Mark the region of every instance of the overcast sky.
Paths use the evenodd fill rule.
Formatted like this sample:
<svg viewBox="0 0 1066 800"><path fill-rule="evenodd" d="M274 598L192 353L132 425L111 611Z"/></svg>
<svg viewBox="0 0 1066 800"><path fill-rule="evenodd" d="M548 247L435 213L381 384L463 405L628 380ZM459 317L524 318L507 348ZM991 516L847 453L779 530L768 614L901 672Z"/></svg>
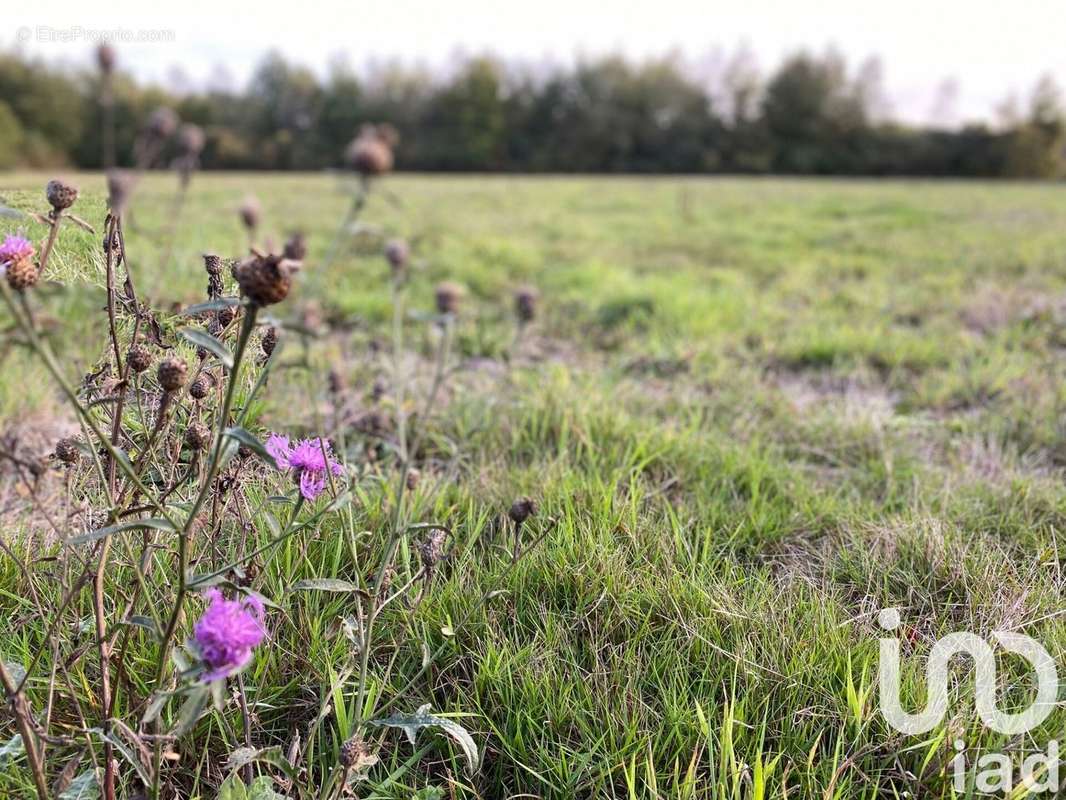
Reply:
<svg viewBox="0 0 1066 800"><path fill-rule="evenodd" d="M715 50L729 52L746 43L766 73L789 53L804 47L819 51L832 44L854 65L872 55L883 61L885 90L894 116L924 122L935 114L948 114L950 122L992 117L997 106L1012 92L1023 100L1040 74L1049 73L1066 87L1066 0L891 0L811 0L790 2L766 0L651 0L593 3L586 0L377 0L306 0L302 2L262 0L235 5L197 0L160 4L130 0L51 0L47 3L21 3L5 10L0 46L17 46L52 59L84 64L91 58L93 35L116 29L133 38L148 30L172 41L118 43L120 58L137 76L171 84L178 67L196 87L224 72L239 86L266 50L275 49L323 74L331 60L341 54L355 67L394 57L442 68L458 54L489 53L530 63L569 62L578 57L620 52L639 58L679 50L692 64L712 64Z"/></svg>

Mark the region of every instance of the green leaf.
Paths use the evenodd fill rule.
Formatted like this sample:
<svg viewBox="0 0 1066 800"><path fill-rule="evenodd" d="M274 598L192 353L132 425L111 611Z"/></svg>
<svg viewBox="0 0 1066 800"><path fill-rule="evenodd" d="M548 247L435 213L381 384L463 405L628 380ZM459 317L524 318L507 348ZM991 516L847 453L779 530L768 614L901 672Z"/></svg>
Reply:
<svg viewBox="0 0 1066 800"><path fill-rule="evenodd" d="M248 800L285 800L284 796L275 791L273 778L267 774L256 778L248 789Z"/></svg>
<svg viewBox="0 0 1066 800"><path fill-rule="evenodd" d="M280 468L275 459L266 449L264 444L255 436L242 427L234 426L225 429L224 435L248 447L258 456L269 465L276 469Z"/></svg>
<svg viewBox="0 0 1066 800"><path fill-rule="evenodd" d="M327 505L323 513L331 513L344 508L352 501L352 492L346 489Z"/></svg>
<svg viewBox="0 0 1066 800"><path fill-rule="evenodd" d="M100 790L95 769L90 769L83 772L73 779L67 788L58 796L58 800L94 800L100 796Z"/></svg>
<svg viewBox="0 0 1066 800"><path fill-rule="evenodd" d="M194 727L204 709L206 708L211 698L211 690L206 686L199 686L190 691L185 702L180 709L178 722L174 729L171 733L175 736L182 736Z"/></svg>
<svg viewBox="0 0 1066 800"><path fill-rule="evenodd" d="M2 767L18 758L24 751L24 747L21 734L17 734L0 746L0 767Z"/></svg>
<svg viewBox="0 0 1066 800"><path fill-rule="evenodd" d="M76 545L94 542L111 535L132 530L145 529L154 529L175 532L175 528L169 521L163 518L145 518L98 529L67 540L66 545Z"/></svg>
<svg viewBox="0 0 1066 800"><path fill-rule="evenodd" d="M239 747L230 754L225 767L232 773L249 764L259 762L268 764L278 769L289 777L295 777L295 771L283 754L280 747L276 746L268 748L258 749L251 747Z"/></svg>
<svg viewBox="0 0 1066 800"><path fill-rule="evenodd" d="M239 304L239 298L219 298L214 300L208 301L190 306L184 309L181 313L182 316L197 316L207 312L216 311L235 306Z"/></svg>
<svg viewBox="0 0 1066 800"><path fill-rule="evenodd" d="M321 578L317 579L307 579L301 580L290 587L290 591L312 590L345 593L357 592L361 589L356 585L344 580L329 578Z"/></svg>
<svg viewBox="0 0 1066 800"><path fill-rule="evenodd" d="M429 704L424 704L413 714L394 714L386 718L371 720L368 724L402 729L413 747L416 743L417 732L423 728L438 728L456 742L462 750L467 761L469 773L474 773L479 767L479 755L477 746L470 734L460 725L452 720L431 714Z"/></svg>
<svg viewBox="0 0 1066 800"><path fill-rule="evenodd" d="M239 776L234 774L225 780L219 789L216 800L248 800L248 791L243 781Z"/></svg>
<svg viewBox="0 0 1066 800"><path fill-rule="evenodd" d="M124 740L113 734L108 734L99 728L94 728L89 731L94 734L103 741L111 744L135 770L142 783L146 786L150 786L152 782L144 766L125 740Z"/></svg>
<svg viewBox="0 0 1066 800"><path fill-rule="evenodd" d="M196 328L182 328L178 332L182 337L197 347L201 347L214 354L227 369L233 369L233 357L227 346L204 330Z"/></svg>

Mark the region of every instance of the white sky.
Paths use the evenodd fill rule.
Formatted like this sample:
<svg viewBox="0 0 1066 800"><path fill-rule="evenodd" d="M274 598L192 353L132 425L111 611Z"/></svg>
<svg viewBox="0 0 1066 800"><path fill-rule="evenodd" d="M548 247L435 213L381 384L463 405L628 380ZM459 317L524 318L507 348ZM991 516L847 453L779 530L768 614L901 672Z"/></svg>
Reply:
<svg viewBox="0 0 1066 800"><path fill-rule="evenodd" d="M895 116L919 122L931 118L946 79L956 84L948 121L991 118L997 105L1013 92L1023 99L1040 74L1050 73L1066 88L1066 0L732 0L649 0L595 3L584 0L374 0L261 0L234 5L196 0L152 4L152 0L50 0L46 3L21 3L5 9L0 47L19 46L48 58L83 64L91 58L90 32L120 28L135 36L142 30L172 31L173 42L119 44L120 59L140 77L169 83L178 67L196 86L208 82L220 64L235 81L242 82L267 49L276 48L287 57L323 73L331 59L341 53L357 69L373 61L395 57L436 67L446 65L457 54L489 53L526 62L572 61L576 56L620 52L639 58L677 49L694 64L707 64L716 48L728 52L745 43L755 54L765 74L789 53L803 46L819 51L831 44L845 54L853 67L870 55L883 59L885 91ZM69 33L74 41L49 40L42 27Z"/></svg>

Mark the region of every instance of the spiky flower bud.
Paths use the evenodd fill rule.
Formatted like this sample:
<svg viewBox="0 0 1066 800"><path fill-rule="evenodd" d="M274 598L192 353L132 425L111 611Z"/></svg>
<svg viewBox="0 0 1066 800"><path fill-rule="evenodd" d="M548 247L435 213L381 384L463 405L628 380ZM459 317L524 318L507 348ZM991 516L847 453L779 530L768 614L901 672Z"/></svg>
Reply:
<svg viewBox="0 0 1066 800"><path fill-rule="evenodd" d="M222 269L223 263L221 257L215 254L203 254L205 269L208 275L208 279L207 294L209 298L214 299L220 298L224 290L222 279Z"/></svg>
<svg viewBox="0 0 1066 800"><path fill-rule="evenodd" d="M258 199L250 195L243 200L238 212L242 222L249 231L254 231L258 226L260 218L261 209Z"/></svg>
<svg viewBox="0 0 1066 800"><path fill-rule="evenodd" d="M428 571L432 571L444 556L444 551L443 547L447 534L444 530L435 529L430 534L419 546L419 550L423 566Z"/></svg>
<svg viewBox="0 0 1066 800"><path fill-rule="evenodd" d="M173 109L164 106L158 108L150 115L146 127L147 134L159 140L166 140L175 133L180 121Z"/></svg>
<svg viewBox="0 0 1066 800"><path fill-rule="evenodd" d="M202 400L207 397L210 387L208 382L202 374L190 384L189 391L190 396L197 400Z"/></svg>
<svg viewBox="0 0 1066 800"><path fill-rule="evenodd" d="M294 232L290 237L286 243L283 250L283 256L288 259L296 261L301 261L306 257L307 249L306 239L302 232Z"/></svg>
<svg viewBox="0 0 1066 800"><path fill-rule="evenodd" d="M188 368L186 362L179 357L171 356L161 362L157 369L157 376L160 386L167 392L174 392L179 390L184 384L187 378Z"/></svg>
<svg viewBox="0 0 1066 800"><path fill-rule="evenodd" d="M266 329L262 336L260 343L261 350L264 356L269 357L273 352L276 346L277 340L277 330L272 326Z"/></svg>
<svg viewBox="0 0 1066 800"><path fill-rule="evenodd" d="M266 306L280 302L286 298L291 288L293 275L300 269L300 263L275 254L255 255L241 262L236 269L236 277L242 291L255 305Z"/></svg>
<svg viewBox="0 0 1066 800"><path fill-rule="evenodd" d="M113 72L117 58L114 48L107 43L103 43L96 50L97 63L102 73L109 74Z"/></svg>
<svg viewBox="0 0 1066 800"><path fill-rule="evenodd" d="M148 349L144 345L136 344L131 347L127 354L127 361L131 370L137 373L144 373L151 365L151 355Z"/></svg>
<svg viewBox="0 0 1066 800"><path fill-rule="evenodd" d="M454 314L458 311L460 302L464 292L463 286L453 282L441 282L435 289L435 300L438 313L443 314Z"/></svg>
<svg viewBox="0 0 1066 800"><path fill-rule="evenodd" d="M9 286L15 291L23 291L34 286L38 282L39 276L38 270L31 257L25 257L7 262L6 267L6 275Z"/></svg>
<svg viewBox="0 0 1066 800"><path fill-rule="evenodd" d="M196 421L191 423L186 429L184 436L184 442L190 449L199 451L207 448L211 440L211 433L208 427L200 422Z"/></svg>
<svg viewBox="0 0 1066 800"><path fill-rule="evenodd" d="M529 518L536 515L538 508L536 502L532 499L528 497L521 497L514 501L509 510L508 515L516 525L521 525Z"/></svg>
<svg viewBox="0 0 1066 800"><path fill-rule="evenodd" d="M68 437L59 440L56 444L54 453L57 460L65 464L70 465L77 463L80 460L81 454L77 439L72 437Z"/></svg>
<svg viewBox="0 0 1066 800"><path fill-rule="evenodd" d="M64 181L58 179L54 179L49 181L46 187L46 197L49 203L56 212L64 210L70 207L76 200L78 196L78 189L72 185Z"/></svg>
<svg viewBox="0 0 1066 800"><path fill-rule="evenodd" d="M530 286L522 286L515 293L514 299L515 303L515 312L518 319L523 324L531 322L535 317L539 294L536 289Z"/></svg>

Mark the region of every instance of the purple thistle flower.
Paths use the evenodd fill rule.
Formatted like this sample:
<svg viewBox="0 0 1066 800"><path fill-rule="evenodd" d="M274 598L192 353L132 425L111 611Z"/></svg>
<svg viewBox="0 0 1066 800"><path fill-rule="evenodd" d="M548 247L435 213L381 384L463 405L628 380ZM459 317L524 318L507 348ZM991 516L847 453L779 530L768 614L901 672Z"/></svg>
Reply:
<svg viewBox="0 0 1066 800"><path fill-rule="evenodd" d="M222 679L240 670L250 662L255 647L262 643L266 635L264 624L264 608L262 603L255 595L236 600L227 600L218 589L209 589L206 594L210 604L194 627L194 640L203 662L208 668L202 679L209 682Z"/></svg>
<svg viewBox="0 0 1066 800"><path fill-rule="evenodd" d="M34 247L30 241L22 236L14 235L7 235L0 245L0 264L5 265L30 257L34 254Z"/></svg>
<svg viewBox="0 0 1066 800"><path fill-rule="evenodd" d="M273 433L268 438L264 446L266 450L275 460L279 469L286 469L290 468L289 457L292 450L289 437Z"/></svg>
<svg viewBox="0 0 1066 800"><path fill-rule="evenodd" d="M265 445L266 450L274 457L280 468L293 470L302 495L306 500L313 501L325 490L328 480L328 473L335 475L344 475L344 467L334 459L332 448L328 441L320 438L304 439L292 446L288 437L272 433Z"/></svg>

